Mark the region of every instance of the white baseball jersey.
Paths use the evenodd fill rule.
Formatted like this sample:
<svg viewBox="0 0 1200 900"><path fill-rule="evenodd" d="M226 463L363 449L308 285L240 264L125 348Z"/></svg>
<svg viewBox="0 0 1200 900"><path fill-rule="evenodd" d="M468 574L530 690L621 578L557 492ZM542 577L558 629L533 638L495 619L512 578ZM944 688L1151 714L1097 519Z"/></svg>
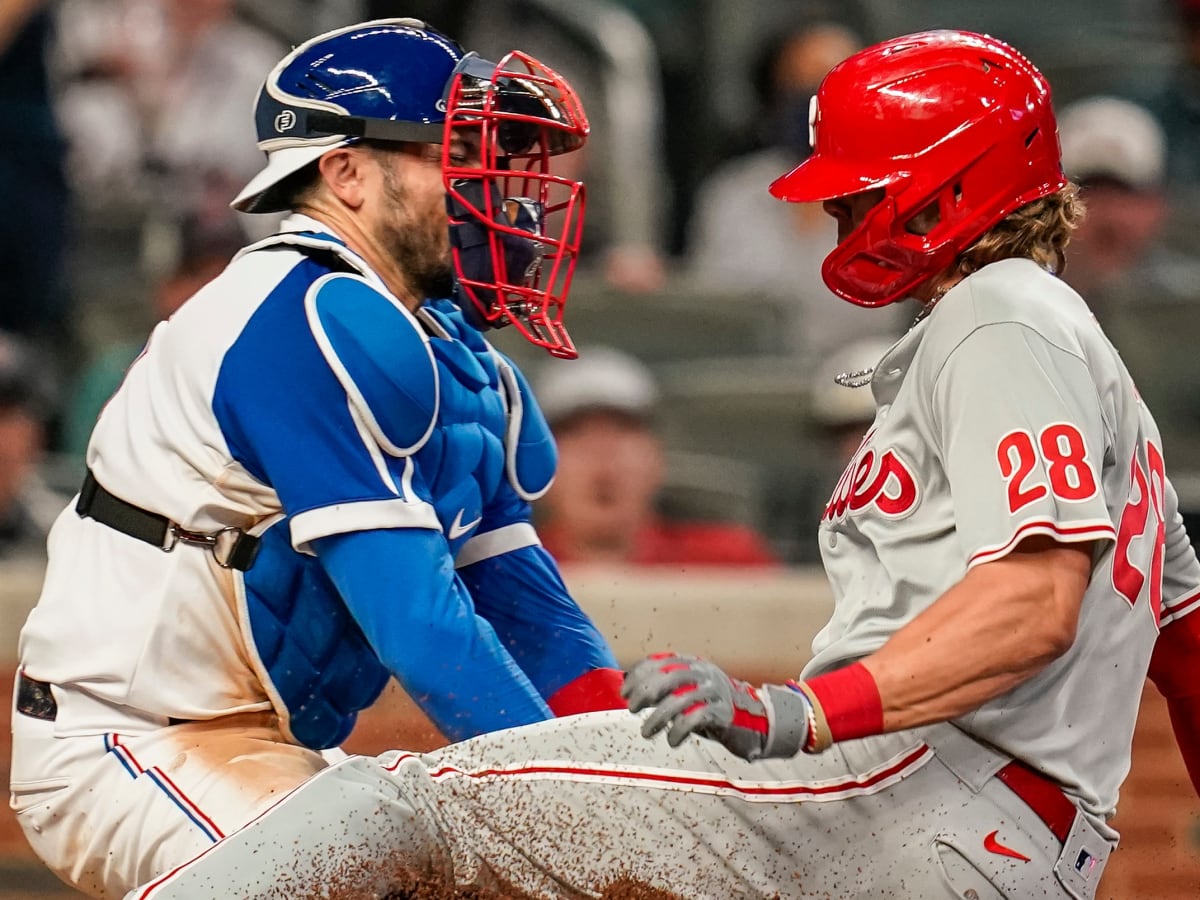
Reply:
<svg viewBox="0 0 1200 900"><path fill-rule="evenodd" d="M823 672L876 650L975 566L1002 558L1028 535L1048 535L1062 542L1095 541L1095 560L1073 647L1038 675L957 721L964 730L1055 777L1093 813L1110 815L1130 763L1130 748L1139 702L1159 624L1200 606L1200 568L1178 515L1177 498L1165 474L1159 432L1119 357L1078 294L1029 260L995 262L960 282L878 362L871 384L877 406L876 420L833 492L819 531L823 560L835 594L834 616L814 640L814 656L803 675Z"/></svg>

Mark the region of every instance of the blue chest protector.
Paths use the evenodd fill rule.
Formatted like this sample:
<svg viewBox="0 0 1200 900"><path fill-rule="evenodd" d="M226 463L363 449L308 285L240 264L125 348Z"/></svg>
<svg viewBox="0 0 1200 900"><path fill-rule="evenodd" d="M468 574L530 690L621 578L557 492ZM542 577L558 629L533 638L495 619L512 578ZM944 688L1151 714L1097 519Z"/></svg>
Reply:
<svg viewBox="0 0 1200 900"><path fill-rule="evenodd" d="M238 576L253 662L287 733L297 742L317 749L338 745L352 730L357 712L375 702L390 675L404 676L380 657L377 632L390 604L422 603L425 598L380 590L367 617L353 613L319 559L296 551L295 511L315 515L360 503L363 509L402 507L421 531L424 551L404 563L414 568L448 566L472 537L529 520L529 503L548 488L557 462L552 437L518 370L482 338L451 301L432 301L413 316L354 272L362 263L328 235L287 233L251 249L282 245L308 252L311 260L333 263L309 267L313 276L287 288L296 297L268 299L306 309L307 323L274 325L272 339L318 346L326 364L325 385L313 387L314 402L322 389L342 392L328 414L346 418L338 433L352 433L363 446L364 467L380 471L380 497L364 497L362 486L318 502L316 510L300 509L266 474L270 468L251 436L230 427L247 468L275 486L289 515L266 528L254 567ZM408 523L373 522L368 514L359 529L404 527ZM428 540L438 541L431 555Z"/></svg>
<svg viewBox="0 0 1200 900"><path fill-rule="evenodd" d="M379 660L317 559L293 551L285 518L263 531L260 551L251 569L239 575L252 646L260 678L279 716L283 730L297 742L318 750L337 745L346 739L355 724L357 712L371 705L380 695L391 673Z"/></svg>

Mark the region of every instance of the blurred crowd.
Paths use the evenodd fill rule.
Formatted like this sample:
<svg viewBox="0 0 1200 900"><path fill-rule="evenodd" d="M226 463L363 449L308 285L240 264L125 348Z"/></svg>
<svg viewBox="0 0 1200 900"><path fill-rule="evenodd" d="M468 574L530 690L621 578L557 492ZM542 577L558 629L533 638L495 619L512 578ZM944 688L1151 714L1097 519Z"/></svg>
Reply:
<svg viewBox="0 0 1200 900"><path fill-rule="evenodd" d="M1122 353L1159 422L1185 509L1200 509L1200 355L1193 347L1200 302L1200 0L1083 4L1067 41L1026 2L1000 13L993 4L926 2L913 4L670 0L370 0L332 3L217 0L15 0L0 6L0 180L7 197L0 319L0 557L44 552L44 531L79 481L90 427L155 322L168 316L237 252L276 223L229 211L231 196L262 165L250 116L258 84L286 47L322 29L372 17L410 15L426 19L492 59L518 46L558 69L580 89L594 129L584 157L589 193L583 264L565 318L583 354L577 362L554 361L500 331L494 341L530 372L560 444L561 475L538 509L544 541L565 564L776 567L816 561L815 528L827 494L875 414L868 389L851 387L913 320L907 303L870 311L837 300L820 281L820 262L836 240L833 223L820 208L776 202L766 188L808 153L808 102L826 71L867 42L938 25L989 31L1027 51L1054 83L1066 172L1082 189L1089 212L1070 248L1064 278L1082 293Z"/></svg>

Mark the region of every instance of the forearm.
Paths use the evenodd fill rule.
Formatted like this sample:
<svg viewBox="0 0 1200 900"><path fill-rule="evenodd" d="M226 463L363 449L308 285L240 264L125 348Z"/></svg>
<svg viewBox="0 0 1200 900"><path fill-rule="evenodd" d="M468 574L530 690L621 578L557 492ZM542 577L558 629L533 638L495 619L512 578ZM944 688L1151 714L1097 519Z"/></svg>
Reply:
<svg viewBox="0 0 1200 900"><path fill-rule="evenodd" d="M550 709L487 622L475 614L470 596L445 557L444 542L438 532L419 529L393 529L329 536L315 541L319 558L379 658L439 729L452 740L551 718Z"/></svg>
<svg viewBox="0 0 1200 900"><path fill-rule="evenodd" d="M628 672L621 692L633 711L657 707L643 722L642 733L647 738L665 729L670 746L678 746L690 733L714 739L745 760L791 756L800 751L819 752L838 742L950 719L974 709L1037 673L1073 644L1081 604L1091 571L1091 544L1063 545L1032 537L1006 558L978 566L905 627L897 631L881 650L855 663L797 682L756 687L730 677L708 660L667 653L645 658Z"/></svg>
<svg viewBox="0 0 1200 900"><path fill-rule="evenodd" d="M1056 640L1056 630L1047 629L1048 601L1036 584L1015 584L992 579L973 579L970 574L922 614L895 634L880 650L861 661L878 685L883 709L884 729L894 731L958 717L1033 677L1067 648Z"/></svg>
<svg viewBox="0 0 1200 900"><path fill-rule="evenodd" d="M476 610L492 625L500 639L557 715L624 707L619 692L621 673L607 641L570 595L551 556L540 546L532 545L491 557L458 570L475 602Z"/></svg>
<svg viewBox="0 0 1200 900"><path fill-rule="evenodd" d="M401 685L449 740L462 740L484 733L545 721L554 715L486 623L477 620L446 629L435 629L427 641L411 643L385 660Z"/></svg>
<svg viewBox="0 0 1200 900"><path fill-rule="evenodd" d="M959 717L1031 678L1072 646L1080 605L1090 571L1090 545L1053 545L1035 552L1018 552L974 569L905 627L897 631L880 650L860 661L873 680L882 710L881 730L894 731ZM811 680L819 696L823 676Z"/></svg>

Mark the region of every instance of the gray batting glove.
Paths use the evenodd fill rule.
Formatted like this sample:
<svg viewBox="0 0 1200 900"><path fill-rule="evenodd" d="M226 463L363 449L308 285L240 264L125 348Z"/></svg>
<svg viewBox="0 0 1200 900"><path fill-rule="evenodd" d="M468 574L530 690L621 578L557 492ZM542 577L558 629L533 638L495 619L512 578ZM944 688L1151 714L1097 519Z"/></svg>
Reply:
<svg viewBox="0 0 1200 900"><path fill-rule="evenodd" d="M621 692L633 712L656 707L642 725L641 734L648 739L666 729L669 746L676 747L690 734L716 740L737 756L750 761L768 757L792 757L802 749L808 739L811 716L808 701L802 694L784 686L768 685L758 688L729 676L714 663L697 657L663 653L648 657L626 672Z"/></svg>

